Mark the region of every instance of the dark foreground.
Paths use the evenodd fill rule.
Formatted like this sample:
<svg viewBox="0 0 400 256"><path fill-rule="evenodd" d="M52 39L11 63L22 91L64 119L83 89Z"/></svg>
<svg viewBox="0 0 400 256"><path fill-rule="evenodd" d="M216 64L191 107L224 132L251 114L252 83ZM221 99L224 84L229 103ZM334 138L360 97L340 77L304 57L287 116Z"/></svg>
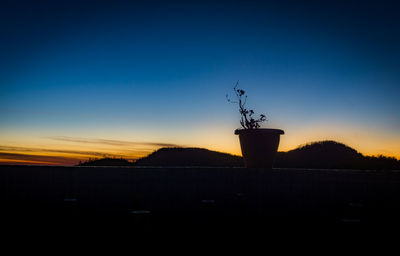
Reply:
<svg viewBox="0 0 400 256"><path fill-rule="evenodd" d="M266 232L272 228L284 228L297 227L304 228L317 227L325 229L343 227L399 227L400 208L400 173L395 171L390 172L280 169L267 170L236 168L150 168L36 167L1 166L0 173L1 224L10 228L41 227L50 226L55 229L67 227L71 229L96 228L111 226L142 234L181 232L209 233L216 234L221 233Z"/></svg>

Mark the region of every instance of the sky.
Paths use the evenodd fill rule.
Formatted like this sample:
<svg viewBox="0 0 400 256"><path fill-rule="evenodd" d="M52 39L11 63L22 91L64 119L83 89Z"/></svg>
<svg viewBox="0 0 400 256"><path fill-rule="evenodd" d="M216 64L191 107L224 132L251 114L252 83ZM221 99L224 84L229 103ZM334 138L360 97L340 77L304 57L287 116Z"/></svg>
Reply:
<svg viewBox="0 0 400 256"><path fill-rule="evenodd" d="M248 96L247 106L259 114L265 114L268 120L262 127L283 129L279 150L287 151L309 142L324 140L335 140L346 144L366 155L385 155L400 158L400 46L400 4L395 1L109 1L10 1L0 2L0 164L49 164L72 165L86 159L107 156L137 159L161 147L200 147L241 156L240 145L234 130L240 127L238 106L227 102L226 95L235 96L232 89L238 80Z"/></svg>

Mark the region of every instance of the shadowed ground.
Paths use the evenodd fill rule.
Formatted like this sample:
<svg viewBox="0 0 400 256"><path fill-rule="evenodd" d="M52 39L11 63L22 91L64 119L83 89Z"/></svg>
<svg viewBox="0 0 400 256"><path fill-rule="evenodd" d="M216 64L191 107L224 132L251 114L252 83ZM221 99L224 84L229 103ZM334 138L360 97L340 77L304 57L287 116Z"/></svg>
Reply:
<svg viewBox="0 0 400 256"><path fill-rule="evenodd" d="M108 225L138 232L150 233L187 232L226 232L265 231L273 227L300 226L298 227L320 226L324 227L374 225L395 227L399 224L400 202L400 173L393 171L322 170L276 169L271 170L236 168L191 168L86 167L50 167L0 166L0 196L2 207L2 225L13 227L29 225L60 227L100 227Z"/></svg>

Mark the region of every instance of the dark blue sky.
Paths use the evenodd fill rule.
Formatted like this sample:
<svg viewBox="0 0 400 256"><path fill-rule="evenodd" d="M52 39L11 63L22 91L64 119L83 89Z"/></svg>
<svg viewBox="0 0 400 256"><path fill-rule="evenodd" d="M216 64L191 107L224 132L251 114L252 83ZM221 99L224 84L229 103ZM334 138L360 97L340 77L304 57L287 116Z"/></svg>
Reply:
<svg viewBox="0 0 400 256"><path fill-rule="evenodd" d="M326 138L337 139L370 153L378 152L399 155L400 133L399 97L400 65L400 6L394 1L192 1L181 2L161 1L9 1L2 1L0 9L0 121L3 144L21 144L19 137L28 135L34 138L42 138L48 135L158 141L211 148L238 153L237 139L231 133L238 125L239 116L235 106L226 103L225 96L238 80L249 96L249 107L254 107L257 113L265 113L270 121L265 125L285 129L287 141L282 141L283 149L288 149L309 140Z"/></svg>

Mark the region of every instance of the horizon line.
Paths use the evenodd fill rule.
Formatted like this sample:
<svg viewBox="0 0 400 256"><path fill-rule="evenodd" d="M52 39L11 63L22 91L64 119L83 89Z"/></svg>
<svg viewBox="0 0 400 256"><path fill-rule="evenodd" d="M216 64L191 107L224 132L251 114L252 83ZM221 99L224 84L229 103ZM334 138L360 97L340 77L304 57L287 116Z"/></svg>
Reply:
<svg viewBox="0 0 400 256"><path fill-rule="evenodd" d="M128 155L85 151L69 150L60 150L52 149L34 148L22 147L0 146L0 165L32 165L65 166L74 166L83 161L97 160L107 158L123 159L134 162L151 154L163 148L186 148L203 149L215 152L222 153L239 157L243 156L226 152L199 147L187 147L166 143L163 145L170 145L166 146L160 147L151 151L149 150L142 150L143 152L147 152L147 155L134 157ZM279 151L277 152L286 153L298 149L305 146L325 142L333 142L341 144L354 150L358 153L365 157L380 157L393 158L400 162L400 158L393 156L380 154L366 155L351 147L343 143L332 140L321 140L301 144L293 149L285 151ZM51 155L47 154L30 154L25 152L61 153L74 155L76 157L55 154ZM163 144L153 143L139 143L148 145ZM75 155L86 156L87 157L78 157ZM108 140L99 140L103 142ZM93 143L97 143L97 139ZM122 141L118 141L120 144ZM88 142L92 143L92 141Z"/></svg>

